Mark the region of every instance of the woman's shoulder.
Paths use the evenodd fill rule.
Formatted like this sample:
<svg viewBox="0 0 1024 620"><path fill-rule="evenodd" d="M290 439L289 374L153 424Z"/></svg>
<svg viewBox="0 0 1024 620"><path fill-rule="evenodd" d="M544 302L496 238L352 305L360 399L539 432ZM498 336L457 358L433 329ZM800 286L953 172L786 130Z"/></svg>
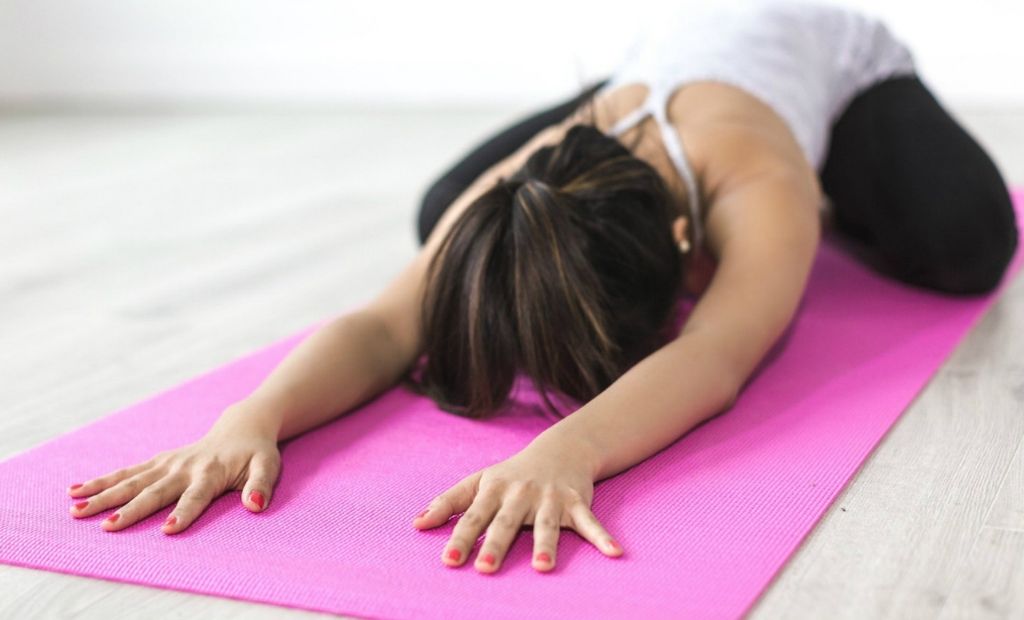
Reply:
<svg viewBox="0 0 1024 620"><path fill-rule="evenodd" d="M747 148L761 157L804 160L802 149L788 123L777 111L758 96L734 84L712 80L703 80L690 83L675 91L667 103L667 118L679 132L697 166L701 163L710 164L725 156L735 162L733 148Z"/></svg>
<svg viewBox="0 0 1024 620"><path fill-rule="evenodd" d="M772 146L768 150L781 154L801 154L800 147L784 119L760 98L733 84L714 80L701 80L679 85L670 92L665 102L667 119L679 133L687 152L696 165L709 156L717 155L723 146L733 146L733 141L725 145L718 140L727 132L734 140L749 141ZM566 126L579 122L591 123L606 133L620 120L644 103L650 91L648 84L638 81L622 84L597 94L592 101L581 106L563 122ZM624 136L624 142L631 142L628 131Z"/></svg>
<svg viewBox="0 0 1024 620"><path fill-rule="evenodd" d="M715 246L715 240L722 237L716 227L729 225L728 218L743 218L742 209L733 209L727 217L721 213L714 215L717 199L741 186L769 177L785 177L799 195L816 195L821 192L817 174L790 126L778 113L759 98L734 85L709 81L693 83L681 91L670 106L669 119L678 130L697 179L702 201L702 210L709 246ZM717 257L721 248L708 247L711 253ZM751 203L749 208L756 209L758 205Z"/></svg>
<svg viewBox="0 0 1024 620"><path fill-rule="evenodd" d="M731 178L746 176L767 168L793 167L809 174L813 171L790 127L776 111L757 97L734 85L708 80L683 85L673 91L666 102L666 117L678 133L688 159L699 181L701 193L713 198L715 187ZM571 123L586 118L592 120L597 128L606 132L622 118L644 102L649 90L643 83L627 83L601 93L594 100L594 114L585 106L566 122ZM642 132L644 139L638 142L640 152L634 153L648 161L657 168L662 167L670 179L673 171L657 131L646 131L642 126L622 134L624 144L634 144L633 130Z"/></svg>

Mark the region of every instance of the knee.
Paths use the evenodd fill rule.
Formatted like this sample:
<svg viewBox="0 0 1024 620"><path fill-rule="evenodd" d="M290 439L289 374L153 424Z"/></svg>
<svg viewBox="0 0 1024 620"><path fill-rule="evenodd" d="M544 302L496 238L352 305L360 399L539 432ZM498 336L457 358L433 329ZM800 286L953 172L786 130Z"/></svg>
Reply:
<svg viewBox="0 0 1024 620"><path fill-rule="evenodd" d="M978 204L976 209L967 211L969 220L962 222L960 226L947 226L941 229L928 231L933 235L923 247L930 248L921 264L925 266L921 275L922 283L936 289L955 294L982 294L990 292L996 288L1006 271L1016 251L1018 243L1018 231L1014 212L1008 197L1005 202Z"/></svg>

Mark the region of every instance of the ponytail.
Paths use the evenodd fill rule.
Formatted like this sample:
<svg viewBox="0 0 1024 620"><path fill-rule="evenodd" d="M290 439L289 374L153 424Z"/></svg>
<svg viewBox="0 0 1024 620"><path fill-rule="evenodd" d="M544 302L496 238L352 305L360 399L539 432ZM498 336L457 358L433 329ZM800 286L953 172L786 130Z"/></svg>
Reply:
<svg viewBox="0 0 1024 620"><path fill-rule="evenodd" d="M547 393L553 389L581 402L590 400L658 345L680 289L682 264L670 227L679 210L658 173L615 140L585 124L571 127L562 143L537 150L513 177L499 181L469 206L449 230L428 268L426 289L420 318L427 360L417 381L408 376L405 384L433 399L444 410L471 418L481 418L505 405L518 371L531 377L548 408L558 414Z"/></svg>

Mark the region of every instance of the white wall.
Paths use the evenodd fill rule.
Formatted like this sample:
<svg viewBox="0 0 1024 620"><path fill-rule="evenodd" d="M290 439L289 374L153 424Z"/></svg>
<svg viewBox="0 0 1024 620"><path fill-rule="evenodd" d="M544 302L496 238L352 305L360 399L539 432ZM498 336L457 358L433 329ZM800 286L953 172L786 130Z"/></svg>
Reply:
<svg viewBox="0 0 1024 620"><path fill-rule="evenodd" d="M633 0L613 3L573 0L520 0L510 3L462 0L409 1L299 0L179 0L173 3L142 0L0 0L0 104L63 103L282 104L376 102L409 104L440 103L526 103L560 97L611 69L638 28L656 17L665 0ZM924 77L950 102L973 104L1024 104L1024 45L1019 42L1024 3L1019 0L976 0L970 3L945 3L904 0L844 1L885 18L891 29L911 45Z"/></svg>

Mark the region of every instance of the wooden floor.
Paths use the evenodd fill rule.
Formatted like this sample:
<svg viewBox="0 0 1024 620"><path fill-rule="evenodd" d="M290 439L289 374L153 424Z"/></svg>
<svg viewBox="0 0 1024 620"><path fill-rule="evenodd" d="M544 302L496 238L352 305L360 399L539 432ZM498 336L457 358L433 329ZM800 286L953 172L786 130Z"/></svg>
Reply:
<svg viewBox="0 0 1024 620"><path fill-rule="evenodd" d="M482 135L525 110L361 110L227 113L9 113L0 115L0 301L0 458L17 453L369 299L416 252L414 210L425 183ZM1024 331L1024 279L1018 276L906 412L759 601L751 618L1024 618ZM170 617L297 618L319 614L0 565L0 617ZM994 154L1008 180L1024 185L1024 111L1020 110L957 110L963 122Z"/></svg>

